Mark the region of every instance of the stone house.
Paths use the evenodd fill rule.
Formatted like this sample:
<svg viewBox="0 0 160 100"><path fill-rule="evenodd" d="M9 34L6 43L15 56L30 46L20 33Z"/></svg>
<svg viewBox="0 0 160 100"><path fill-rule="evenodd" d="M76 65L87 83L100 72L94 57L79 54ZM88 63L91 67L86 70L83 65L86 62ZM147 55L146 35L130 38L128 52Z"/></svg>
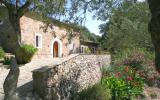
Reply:
<svg viewBox="0 0 160 100"><path fill-rule="evenodd" d="M45 21L43 17L36 13L31 13L31 12L21 17L20 21L21 31L21 43L24 44L28 44L32 45L36 48L38 48L38 50L34 57L35 58L43 58L47 57L51 58L56 57L64 57L72 53L76 53L79 52L80 44L80 36L79 32L74 31L77 30L69 24L63 23L56 20L49 19L53 22L48 23L50 24L45 23ZM15 49L17 45L17 39L13 32L14 32L9 21L7 17L8 16L6 13L6 16L0 17L0 43L3 48L8 52L13 52ZM2 9L4 7L1 7L0 14L2 14L2 12L8 12L3 10Z"/></svg>
<svg viewBox="0 0 160 100"><path fill-rule="evenodd" d="M95 42L89 41L82 41L81 39L80 44L80 53L92 53L92 54L96 53L97 49L99 44Z"/></svg>

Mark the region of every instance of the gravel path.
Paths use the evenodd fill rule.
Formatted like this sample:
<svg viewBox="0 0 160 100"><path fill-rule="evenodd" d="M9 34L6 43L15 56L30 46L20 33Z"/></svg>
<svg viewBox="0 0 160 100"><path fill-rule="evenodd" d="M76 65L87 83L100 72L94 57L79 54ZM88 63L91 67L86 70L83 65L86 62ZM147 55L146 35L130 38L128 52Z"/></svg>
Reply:
<svg viewBox="0 0 160 100"><path fill-rule="evenodd" d="M55 65L59 64L75 56L76 56L78 55L74 54L67 57L63 58L45 59L33 60L33 61L29 63L22 66L20 66L20 74L18 82L18 90L21 94L22 92L24 93L31 90L32 88L32 71L36 69L38 69L45 66L50 65L54 66ZM3 84L6 77L9 71L8 69L1 67L0 68L0 100L2 99L4 95L3 88Z"/></svg>

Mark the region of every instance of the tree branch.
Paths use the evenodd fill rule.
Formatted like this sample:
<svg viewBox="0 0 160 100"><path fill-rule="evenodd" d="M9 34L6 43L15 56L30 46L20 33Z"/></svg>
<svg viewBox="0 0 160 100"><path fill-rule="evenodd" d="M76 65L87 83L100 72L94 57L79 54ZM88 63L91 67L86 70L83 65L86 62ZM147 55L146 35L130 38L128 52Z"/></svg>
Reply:
<svg viewBox="0 0 160 100"><path fill-rule="evenodd" d="M4 4L7 8L8 9L12 9L13 5L4 0L0 0L0 3Z"/></svg>
<svg viewBox="0 0 160 100"><path fill-rule="evenodd" d="M4 0L0 0L0 3L5 4L6 2Z"/></svg>
<svg viewBox="0 0 160 100"><path fill-rule="evenodd" d="M23 13L26 13L28 11L28 7L31 5L32 1L33 0L27 0L25 4L21 7L18 9L18 16L21 17L25 14Z"/></svg>
<svg viewBox="0 0 160 100"><path fill-rule="evenodd" d="M18 4L19 0L16 0L16 5L15 6L17 11L18 7Z"/></svg>

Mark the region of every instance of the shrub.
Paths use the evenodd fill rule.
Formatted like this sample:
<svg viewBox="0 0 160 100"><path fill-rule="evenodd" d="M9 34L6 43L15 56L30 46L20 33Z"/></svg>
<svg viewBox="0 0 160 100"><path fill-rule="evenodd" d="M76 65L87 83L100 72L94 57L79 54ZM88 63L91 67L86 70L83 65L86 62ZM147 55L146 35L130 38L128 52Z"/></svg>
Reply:
<svg viewBox="0 0 160 100"><path fill-rule="evenodd" d="M104 86L103 88L101 84L98 84L94 85L94 86L82 91L79 93L78 93L76 97L75 96L73 100L110 100L110 96L111 98L109 90L104 88Z"/></svg>
<svg viewBox="0 0 160 100"><path fill-rule="evenodd" d="M11 61L11 58L6 56L5 58L4 56L4 60L3 64L6 65L10 65Z"/></svg>
<svg viewBox="0 0 160 100"><path fill-rule="evenodd" d="M125 89L126 90L125 88L126 86L125 82L121 79L113 77L107 77L109 78L104 78L102 82L102 84L105 88L109 88L111 92L112 98L112 100L117 100L126 98L125 97L126 93Z"/></svg>
<svg viewBox="0 0 160 100"><path fill-rule="evenodd" d="M147 62L149 60L154 60L154 53L150 51L148 51L144 48L128 48L126 49L120 50L119 52L114 55L113 56L113 60L114 64L121 64L119 65L128 64L124 61L134 61L138 63L139 64L144 64L144 62Z"/></svg>
<svg viewBox="0 0 160 100"><path fill-rule="evenodd" d="M0 59L4 58L5 54L4 49L3 51L2 47L0 47Z"/></svg>
<svg viewBox="0 0 160 100"><path fill-rule="evenodd" d="M21 48L22 59L22 63L25 63L23 64L30 62L34 54L37 52L37 48L35 48L31 45L23 44L22 46L21 44L20 50Z"/></svg>
<svg viewBox="0 0 160 100"><path fill-rule="evenodd" d="M121 51L118 53L114 55L114 65L118 66L122 65L130 67L136 71L136 73L140 73L138 74L143 78L145 83L149 86L157 86L157 81L159 77L159 75L156 71L154 65L155 67L154 60L154 53L146 50L147 49L141 48L129 48L131 49L126 49Z"/></svg>
<svg viewBox="0 0 160 100"><path fill-rule="evenodd" d="M113 66L115 67L111 66L113 67L110 70L110 77L105 77L102 81L103 86L105 86L111 90L112 98L112 99L116 100L123 99L130 99L142 93L144 85L143 80L135 71L127 66L124 67L124 66L117 67Z"/></svg>
<svg viewBox="0 0 160 100"><path fill-rule="evenodd" d="M129 66L135 69L135 70L139 70L143 68L143 63L145 59L143 55L142 54L138 54L138 53L134 55L129 58L124 59L123 64L124 65Z"/></svg>

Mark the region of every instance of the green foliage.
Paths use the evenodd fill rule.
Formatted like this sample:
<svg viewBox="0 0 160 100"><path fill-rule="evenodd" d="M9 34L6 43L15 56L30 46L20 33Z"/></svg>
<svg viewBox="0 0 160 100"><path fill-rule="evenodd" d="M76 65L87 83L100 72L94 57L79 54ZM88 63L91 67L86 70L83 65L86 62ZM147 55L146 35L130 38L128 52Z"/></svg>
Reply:
<svg viewBox="0 0 160 100"><path fill-rule="evenodd" d="M26 63L30 62L33 56L37 51L38 49L33 47L32 45L22 44L21 47L22 59L22 63Z"/></svg>
<svg viewBox="0 0 160 100"><path fill-rule="evenodd" d="M4 57L4 61L3 64L6 65L10 65L11 63L11 58L8 57Z"/></svg>
<svg viewBox="0 0 160 100"><path fill-rule="evenodd" d="M150 86L154 86L158 85L157 80L159 79L159 75L156 71L154 65L155 67L154 61L154 57L155 59L154 53L149 51L144 48L129 48L131 49L127 48L129 49L122 50L117 53L113 56L113 64L117 66L124 65L124 66L128 66L136 71L136 73L140 73L138 74L143 78L145 83Z"/></svg>
<svg viewBox="0 0 160 100"><path fill-rule="evenodd" d="M2 47L0 47L0 59L4 58L5 54L5 53Z"/></svg>
<svg viewBox="0 0 160 100"><path fill-rule="evenodd" d="M83 41L88 41L99 42L99 39L100 37L96 35L95 34L90 32L87 28L82 26L80 29L81 34L80 35L80 39Z"/></svg>
<svg viewBox="0 0 160 100"><path fill-rule="evenodd" d="M123 98L126 92L125 91L126 86L124 81L121 79L113 77L108 77L104 79L103 78L102 84L105 88L109 88L111 92L112 96L112 100L114 100L125 99Z"/></svg>
<svg viewBox="0 0 160 100"><path fill-rule="evenodd" d="M121 49L136 47L144 47L149 49L153 49L153 45L152 44L150 35L147 30L148 30L148 25L150 18L150 14L148 6L149 5L145 2L139 2L135 3L127 1L121 4L123 5L115 9L113 9L112 14L112 16L110 16L109 21L105 24L101 25L101 29L102 33L104 33L101 40L101 44L103 48L106 48L112 53L120 52L118 51Z"/></svg>
<svg viewBox="0 0 160 100"><path fill-rule="evenodd" d="M111 97L110 94L109 90L104 88L104 86L103 88L101 84L97 84L95 85L94 86L80 92L74 99L75 100L110 100Z"/></svg>
<svg viewBox="0 0 160 100"><path fill-rule="evenodd" d="M136 47L132 48L128 48L119 50L119 52L117 52L117 53L113 55L113 63L116 64L125 64L122 62L126 62L124 61L128 59L132 60L133 58L133 57L137 60L139 60L139 62L142 62L142 60L145 61L154 60L154 53L150 51L145 48L139 48ZM138 59L134 57L138 56Z"/></svg>
<svg viewBox="0 0 160 100"><path fill-rule="evenodd" d="M124 65L129 66L138 71L139 70L144 70L152 68L153 71L154 67L154 59L155 57L153 52L149 51L144 48L130 48L122 50L121 50L117 53L114 55L113 56L113 61L114 65Z"/></svg>
<svg viewBox="0 0 160 100"><path fill-rule="evenodd" d="M68 40L70 44L73 36L73 35L72 31L69 31L68 34Z"/></svg>
<svg viewBox="0 0 160 100"><path fill-rule="evenodd" d="M38 0L33 0L32 3L34 3L34 7L33 5L32 10L37 11L43 14L48 15L53 14L60 15L64 14L64 13L66 2L65 0L46 0L41 2ZM21 1L25 2L23 0Z"/></svg>
<svg viewBox="0 0 160 100"><path fill-rule="evenodd" d="M112 95L112 99L115 100L122 100L120 99L130 100L130 99L135 97L137 95L141 94L143 90L143 86L144 86L142 78L137 74L136 73L133 69L131 69L128 67L121 66L119 67L112 66L112 67L109 71L110 73L110 77L107 77L103 78L102 83L103 87L104 85L105 87L110 89Z"/></svg>

